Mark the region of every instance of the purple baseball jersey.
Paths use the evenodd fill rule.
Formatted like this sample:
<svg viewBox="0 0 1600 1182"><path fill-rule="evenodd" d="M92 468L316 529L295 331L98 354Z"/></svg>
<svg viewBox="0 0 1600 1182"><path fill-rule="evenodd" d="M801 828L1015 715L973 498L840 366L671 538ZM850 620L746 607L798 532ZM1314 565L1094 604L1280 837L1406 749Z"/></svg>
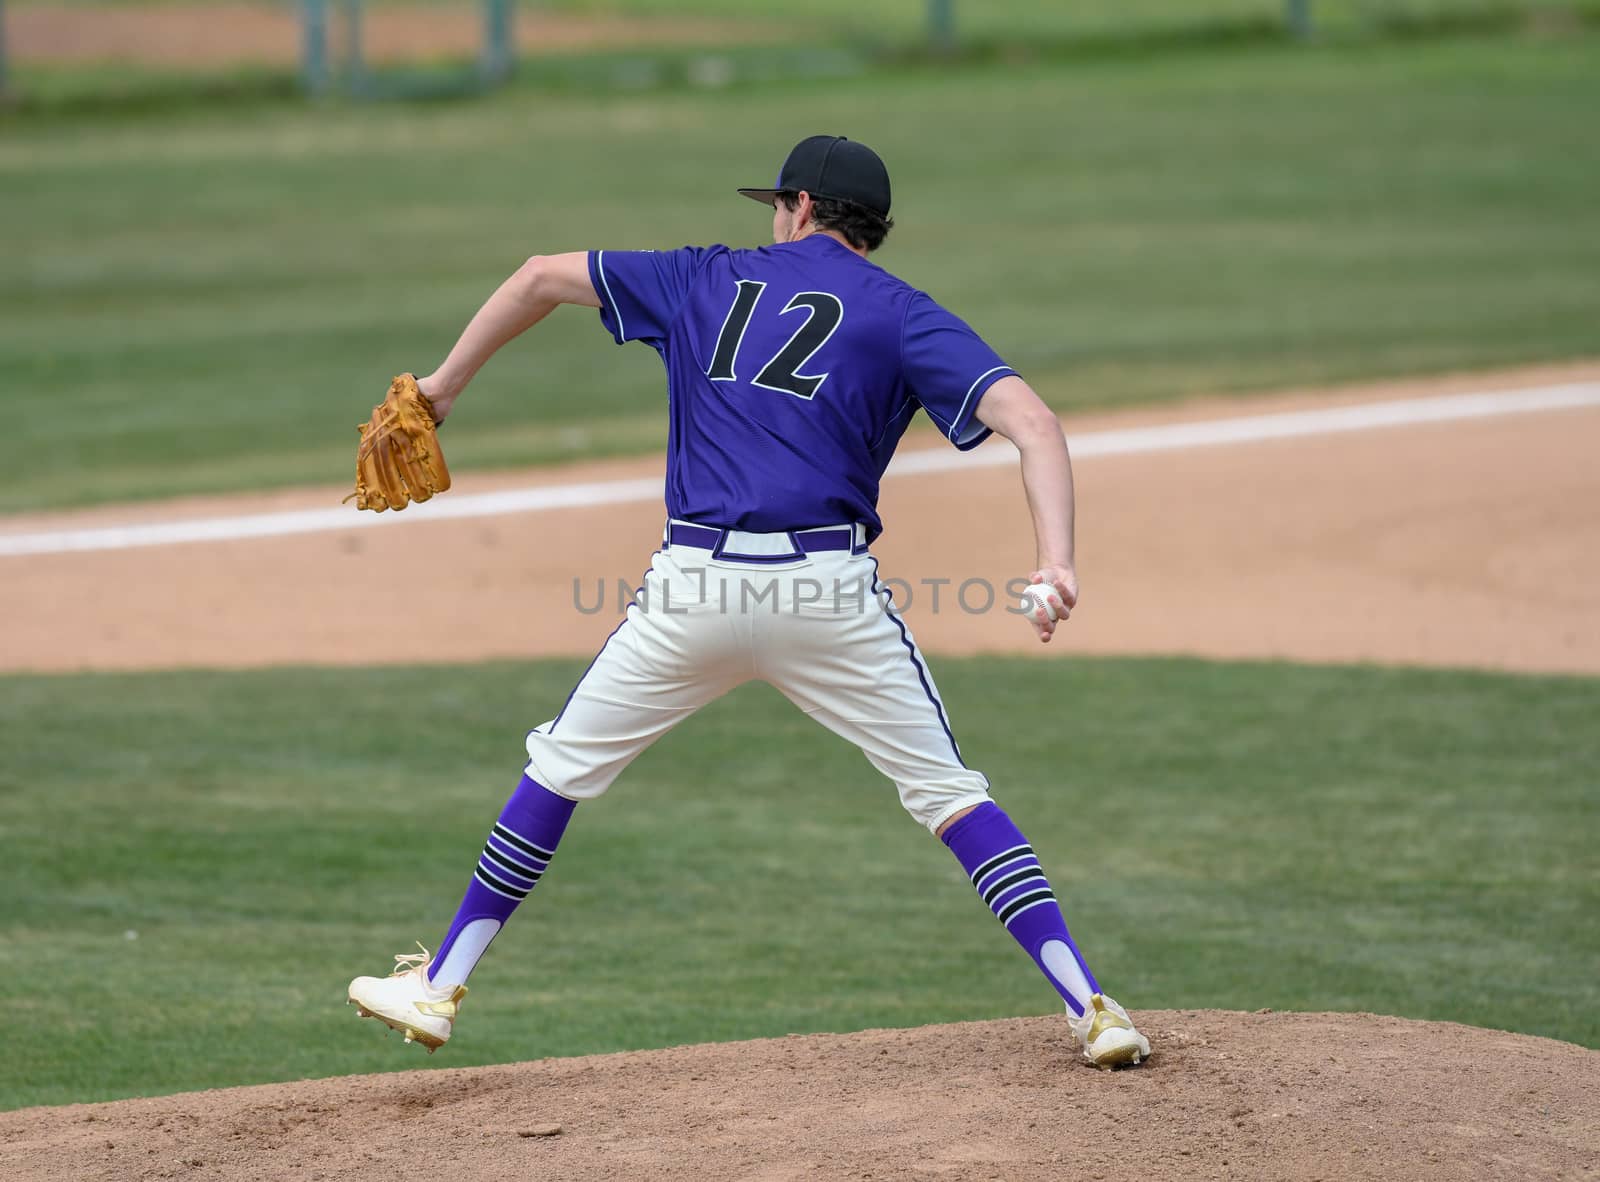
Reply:
<svg viewBox="0 0 1600 1182"><path fill-rule="evenodd" d="M860 521L873 539L882 531L877 511L880 477L919 406L959 449L973 448L991 433L973 415L986 389L1013 371L972 329L929 297L826 235L751 250L691 246L667 252L593 251L588 263L603 322L619 343L639 339L658 351L667 370L670 420L665 497L671 518L755 532L773 532Z"/></svg>

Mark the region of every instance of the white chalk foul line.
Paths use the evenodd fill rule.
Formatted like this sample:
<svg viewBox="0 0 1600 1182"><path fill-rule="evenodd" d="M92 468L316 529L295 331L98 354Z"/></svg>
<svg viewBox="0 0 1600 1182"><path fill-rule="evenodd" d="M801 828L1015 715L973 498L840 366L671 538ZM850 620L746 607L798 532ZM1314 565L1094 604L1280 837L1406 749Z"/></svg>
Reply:
<svg viewBox="0 0 1600 1182"><path fill-rule="evenodd" d="M371 514L340 507L19 534L0 536L0 557L82 552L208 541L226 541L613 504L658 501L663 497L663 480L652 478L547 486L441 498L395 513ZM1070 437L1073 456L1079 459L1245 443L1600 405L1600 382L1581 382L1522 389L1409 399L1317 410L1243 416L1207 421L1087 433ZM1002 440L969 454L943 449L902 454L889 467L889 477L1016 464L1017 452Z"/></svg>
<svg viewBox="0 0 1600 1182"><path fill-rule="evenodd" d="M1126 455L1329 434L1600 405L1600 382L1583 382L1513 390L1427 397L1307 411L1287 412L1070 435L1071 451L1074 459ZM889 474L911 474L974 466L1002 466L1017 462L1015 449L990 445L968 455L938 451L915 452L895 459Z"/></svg>
<svg viewBox="0 0 1600 1182"><path fill-rule="evenodd" d="M325 509L280 512L0 536L0 557L119 549L196 542L216 542L377 527L413 522L482 517L541 510L660 500L664 492L662 479L628 480L551 486L437 499L411 506L401 512L365 513L344 505Z"/></svg>

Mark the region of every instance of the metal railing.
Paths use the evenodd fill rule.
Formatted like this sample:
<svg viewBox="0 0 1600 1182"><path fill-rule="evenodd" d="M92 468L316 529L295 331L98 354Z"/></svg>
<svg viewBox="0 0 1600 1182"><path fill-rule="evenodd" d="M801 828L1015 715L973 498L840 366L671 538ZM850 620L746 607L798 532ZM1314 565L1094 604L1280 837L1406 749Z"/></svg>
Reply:
<svg viewBox="0 0 1600 1182"><path fill-rule="evenodd" d="M1289 30L1298 39L1308 39L1313 34L1312 7L1311 0L1286 0L1286 19Z"/></svg>
<svg viewBox="0 0 1600 1182"><path fill-rule="evenodd" d="M1010 37L1063 45L1085 39L1154 36L1167 40L1219 30L1234 35L1241 29L1253 36L1281 36L1301 42L1338 38L1367 27L1380 31L1392 24L1437 17L1445 28L1451 18L1507 21L1539 12L1569 8L1591 22L1600 19L1600 0L1366 0L1359 4L1316 4L1314 0L1158 0L1123 5L1111 0L1038 0L1036 8L1013 2L992 7L989 0L923 0L917 3L827 0L831 10L860 9L866 45L919 44L949 55L968 43L977 46ZM476 19L479 36L454 43L469 56L476 41L476 60L393 62L371 60L363 29L386 19L384 8L367 0L263 0L299 17L299 80L304 92L315 97L341 93L361 98L473 92L506 81L517 63L516 13L518 4L534 0L457 0L459 17L468 27ZM10 56L20 50L15 24L8 29L6 0L0 0L0 101L16 102L33 77ZM1005 13L1027 14L1029 27L1009 31ZM892 11L896 20L890 33L881 32L879 18ZM679 10L698 11L695 0L683 0ZM724 11L719 5L706 4L705 11ZM92 75L92 66L72 69ZM279 68L295 69L291 58Z"/></svg>
<svg viewBox="0 0 1600 1182"><path fill-rule="evenodd" d="M368 67L364 51L363 26L363 0L336 0L342 26L343 60L337 72L330 58L330 0L302 0L302 81L307 94L322 96L337 88L356 97L369 97L383 91L407 91L405 84L378 85ZM483 39L475 72L446 83L435 80L428 89L472 89L498 84L510 76L515 64L514 0L481 0Z"/></svg>

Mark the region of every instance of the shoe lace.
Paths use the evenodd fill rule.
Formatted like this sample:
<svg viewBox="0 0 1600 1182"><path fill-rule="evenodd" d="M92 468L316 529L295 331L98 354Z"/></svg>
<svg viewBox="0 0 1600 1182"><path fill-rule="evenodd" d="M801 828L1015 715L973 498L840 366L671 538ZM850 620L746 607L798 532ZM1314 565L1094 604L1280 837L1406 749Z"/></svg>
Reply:
<svg viewBox="0 0 1600 1182"><path fill-rule="evenodd" d="M431 961L431 952L418 941L419 953L395 954L396 965L390 975L396 977L406 975L420 968L426 968Z"/></svg>

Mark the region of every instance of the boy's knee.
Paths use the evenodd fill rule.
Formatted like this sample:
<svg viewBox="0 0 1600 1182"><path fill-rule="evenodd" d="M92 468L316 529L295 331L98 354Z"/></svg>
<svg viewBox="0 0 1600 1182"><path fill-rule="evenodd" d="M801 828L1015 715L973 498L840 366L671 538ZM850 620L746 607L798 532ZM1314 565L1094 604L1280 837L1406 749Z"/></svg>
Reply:
<svg viewBox="0 0 1600 1182"><path fill-rule="evenodd" d="M932 783L922 783L897 782L902 804L911 816L936 836L944 827L979 805L990 800L987 781L980 773L970 772L960 778Z"/></svg>

